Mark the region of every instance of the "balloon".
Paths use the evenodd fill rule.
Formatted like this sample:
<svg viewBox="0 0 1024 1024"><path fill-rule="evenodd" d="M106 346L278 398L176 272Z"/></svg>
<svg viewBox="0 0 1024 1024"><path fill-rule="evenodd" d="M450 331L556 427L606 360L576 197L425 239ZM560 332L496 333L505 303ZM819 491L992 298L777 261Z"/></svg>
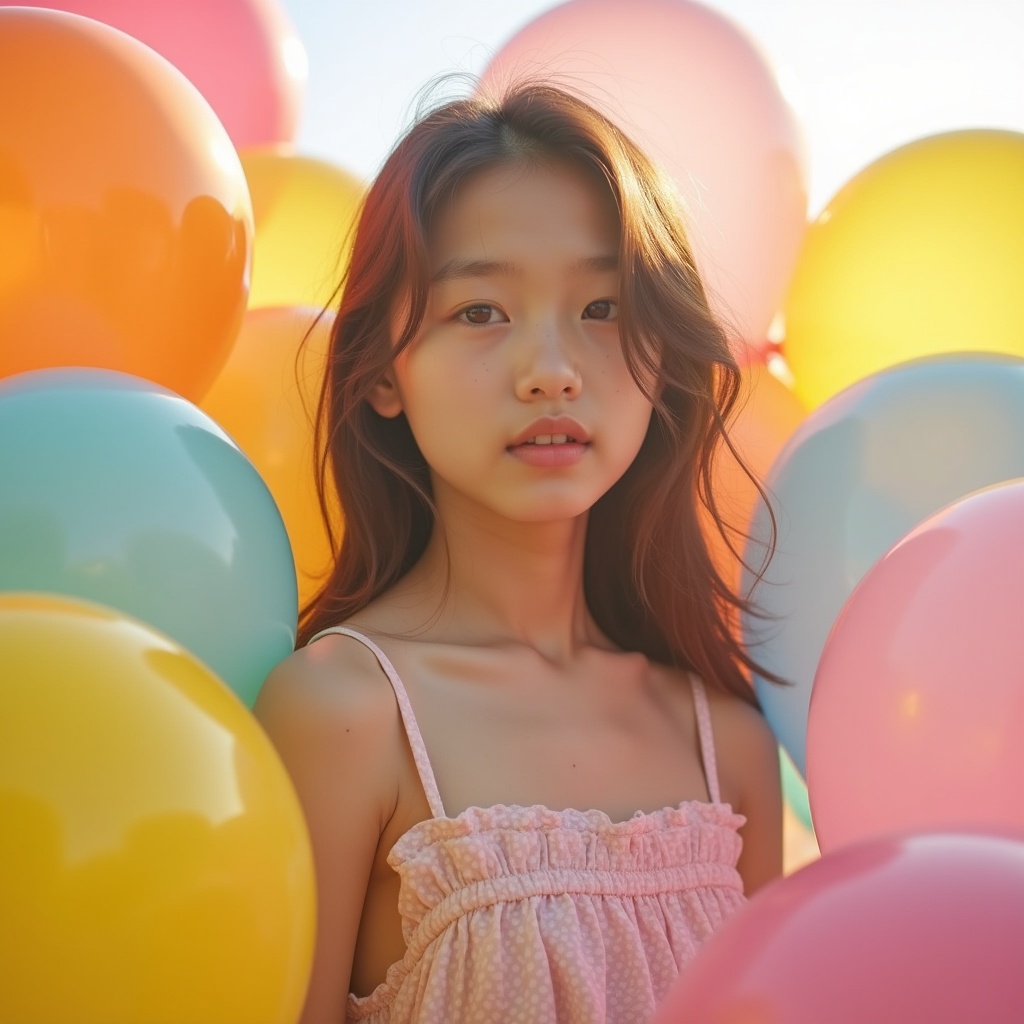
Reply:
<svg viewBox="0 0 1024 1024"><path fill-rule="evenodd" d="M812 829L802 821L788 803L784 803L782 823L782 869L784 875L789 875L820 858L821 854Z"/></svg>
<svg viewBox="0 0 1024 1024"><path fill-rule="evenodd" d="M753 589L753 600L768 617L740 616L744 639L759 664L793 683L782 687L755 676L755 687L769 723L801 773L806 776L806 727L814 673L829 630L857 582L898 539L929 515L976 489L1024 475L1024 362L1010 355L937 356L888 369L856 384L811 412L779 455L766 480L779 522L778 546L761 583ZM768 514L757 508L744 558L750 564L759 565L769 532Z"/></svg>
<svg viewBox="0 0 1024 1024"><path fill-rule="evenodd" d="M270 490L284 518L297 568L300 606L314 595L329 567L333 556L324 526L315 484L313 445L313 421L327 357L332 316L326 313L317 320L317 311L306 308L252 309L247 314L230 360L200 406L228 432L253 463ZM341 515L336 509L335 527L340 538Z"/></svg>
<svg viewBox="0 0 1024 1024"><path fill-rule="evenodd" d="M0 308L0 377L39 368L73 365L99 366L149 378L192 399L202 395L226 359L245 308L251 255L252 212L244 174L230 140L207 103L181 73L143 44L105 25L66 13L28 8L0 7Z"/></svg>
<svg viewBox="0 0 1024 1024"><path fill-rule="evenodd" d="M819 857L820 851L814 832L810 813L807 786L784 749L780 745L780 771L784 801L783 810L783 874L790 874Z"/></svg>
<svg viewBox="0 0 1024 1024"><path fill-rule="evenodd" d="M784 749L780 745L780 772L783 794L785 803L794 813L799 821L807 828L813 828L809 802L809 797L806 784Z"/></svg>
<svg viewBox="0 0 1024 1024"><path fill-rule="evenodd" d="M181 397L138 378L100 369L41 370L0 381L0 591L33 590L75 595L116 608L163 631L203 661L250 705L271 667L292 650L296 633L297 599L294 566L284 525L267 487L241 451L209 417Z"/></svg>
<svg viewBox="0 0 1024 1024"><path fill-rule="evenodd" d="M795 390L811 409L853 382L886 367L929 354L985 350L1024 356L1024 291L1018 286L1024 271L1024 134L991 130L955 131L919 140L891 152L860 172L838 192L807 232L784 304L785 330L784 351L795 377Z"/></svg>
<svg viewBox="0 0 1024 1024"><path fill-rule="evenodd" d="M120 0L17 0L16 6L49 7L94 19L123 31L155 50L182 72L204 96L224 126L236 147L292 142L296 134L308 73L306 52L284 6L279 0L206 0L202 3L127 2ZM6 0L0 0L0 6L11 6Z"/></svg>
<svg viewBox="0 0 1024 1024"><path fill-rule="evenodd" d="M804 409L791 390L771 373L763 363L752 361L743 367L741 395L735 416L729 426L729 437L748 468L759 481L763 481L782 448L805 417ZM730 528L730 538L736 548L742 550L743 542L756 508L762 501L755 485L728 448L723 446L715 456L713 483L715 497ZM720 572L736 586L740 585L740 566L710 519L706 516L706 533L713 558Z"/></svg>
<svg viewBox="0 0 1024 1024"><path fill-rule="evenodd" d="M716 11L686 0L571 0L544 12L505 43L482 76L481 92L498 94L513 80L538 77L582 96L616 122L670 174L688 209L691 240L714 306L749 346L760 347L781 301L806 228L806 169L799 127L765 58L740 28Z"/></svg>
<svg viewBox="0 0 1024 1024"><path fill-rule="evenodd" d="M238 700L207 668L168 638L111 609L54 595L0 594L0 907L0 1020L23 1023L72 1021L78 1024L177 1024L188 1020L280 1024L298 1019L308 979L314 928L313 866L306 829L294 790L268 739Z"/></svg>
<svg viewBox="0 0 1024 1024"><path fill-rule="evenodd" d="M814 823L823 851L894 829L933 830L964 825L1024 831L1024 695L1020 617L1024 602L1024 545L1020 544L1024 515L1024 480L990 487L953 503L915 528L870 569L846 603L822 653L810 705L807 750L809 792Z"/></svg>
<svg viewBox="0 0 1024 1024"><path fill-rule="evenodd" d="M351 233L362 201L362 186L353 175L326 162L267 149L243 151L241 158L253 201L256 234L250 307L307 306L323 309L331 304L348 263Z"/></svg>
<svg viewBox="0 0 1024 1024"><path fill-rule="evenodd" d="M654 1024L866 1024L1004 1022L1024 1020L1024 980L1019 961L1024 942L1024 842L1005 837L961 834L929 834L891 837L844 848L759 891L744 910L726 922L682 974L656 1014Z"/></svg>

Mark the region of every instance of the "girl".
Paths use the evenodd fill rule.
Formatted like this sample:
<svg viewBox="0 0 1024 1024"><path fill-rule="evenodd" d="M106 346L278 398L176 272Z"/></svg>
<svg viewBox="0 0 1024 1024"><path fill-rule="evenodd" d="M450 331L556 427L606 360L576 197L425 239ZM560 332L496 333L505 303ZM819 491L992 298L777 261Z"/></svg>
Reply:
<svg viewBox="0 0 1024 1024"><path fill-rule="evenodd" d="M782 866L777 749L743 674L750 662L728 626L740 602L716 574L701 535L702 504L714 514L709 466L737 389L738 372L705 299L671 194L641 151L592 108L551 87L521 86L497 102L457 100L424 117L395 148L367 197L333 334L321 406L322 505L337 495L345 512L344 543L327 583L302 616L299 649L268 678L256 711L290 771L309 822L319 886L319 931L304 1021L640 1022L650 1020L656 1003L708 935Z"/></svg>

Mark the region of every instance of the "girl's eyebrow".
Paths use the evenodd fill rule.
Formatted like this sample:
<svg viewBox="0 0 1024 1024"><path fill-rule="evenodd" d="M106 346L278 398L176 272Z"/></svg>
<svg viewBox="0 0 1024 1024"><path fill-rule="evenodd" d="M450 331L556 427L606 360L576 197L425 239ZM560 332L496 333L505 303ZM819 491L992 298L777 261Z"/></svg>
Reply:
<svg viewBox="0 0 1024 1024"><path fill-rule="evenodd" d="M432 277L432 283L438 283L444 281L463 278L506 276L520 276L522 272L519 266L507 261L494 261L454 257L446 262Z"/></svg>
<svg viewBox="0 0 1024 1024"><path fill-rule="evenodd" d="M522 266L508 261L480 260L461 257L452 257L431 277L431 283L463 278L504 276L513 277L522 276ZM613 272L619 270L619 259L617 254L603 254L594 256L582 257L569 268L571 272Z"/></svg>

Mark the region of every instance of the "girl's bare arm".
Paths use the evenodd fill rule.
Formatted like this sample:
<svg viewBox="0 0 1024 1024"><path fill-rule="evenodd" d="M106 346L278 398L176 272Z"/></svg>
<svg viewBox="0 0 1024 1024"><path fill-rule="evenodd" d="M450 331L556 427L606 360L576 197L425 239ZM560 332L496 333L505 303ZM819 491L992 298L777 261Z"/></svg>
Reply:
<svg viewBox="0 0 1024 1024"><path fill-rule="evenodd" d="M749 896L782 873L782 801L778 747L775 737L762 715L750 705L731 695L717 695L712 709L718 761L723 790L737 812L746 816L747 821L741 830L743 847L738 866L746 892Z"/></svg>
<svg viewBox="0 0 1024 1024"><path fill-rule="evenodd" d="M394 697L371 654L357 642L344 637L329 637L290 656L273 670L263 687L254 710L291 776L309 828L317 882L317 931L311 978L301 1024L337 1024L344 1019L354 952L365 895L381 831L393 811L397 790L395 760L398 715Z"/></svg>

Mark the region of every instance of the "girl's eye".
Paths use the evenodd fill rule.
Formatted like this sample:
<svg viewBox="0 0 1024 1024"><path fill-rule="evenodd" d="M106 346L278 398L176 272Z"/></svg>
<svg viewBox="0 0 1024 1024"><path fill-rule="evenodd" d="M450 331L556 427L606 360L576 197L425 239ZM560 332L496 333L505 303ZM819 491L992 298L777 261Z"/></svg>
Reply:
<svg viewBox="0 0 1024 1024"><path fill-rule="evenodd" d="M483 304L466 307L457 314L457 318L473 325L485 325L503 321L504 317L495 306Z"/></svg>
<svg viewBox="0 0 1024 1024"><path fill-rule="evenodd" d="M587 319L608 320L617 320L618 304L614 300L606 299L595 301L587 305L584 310L583 317Z"/></svg>

